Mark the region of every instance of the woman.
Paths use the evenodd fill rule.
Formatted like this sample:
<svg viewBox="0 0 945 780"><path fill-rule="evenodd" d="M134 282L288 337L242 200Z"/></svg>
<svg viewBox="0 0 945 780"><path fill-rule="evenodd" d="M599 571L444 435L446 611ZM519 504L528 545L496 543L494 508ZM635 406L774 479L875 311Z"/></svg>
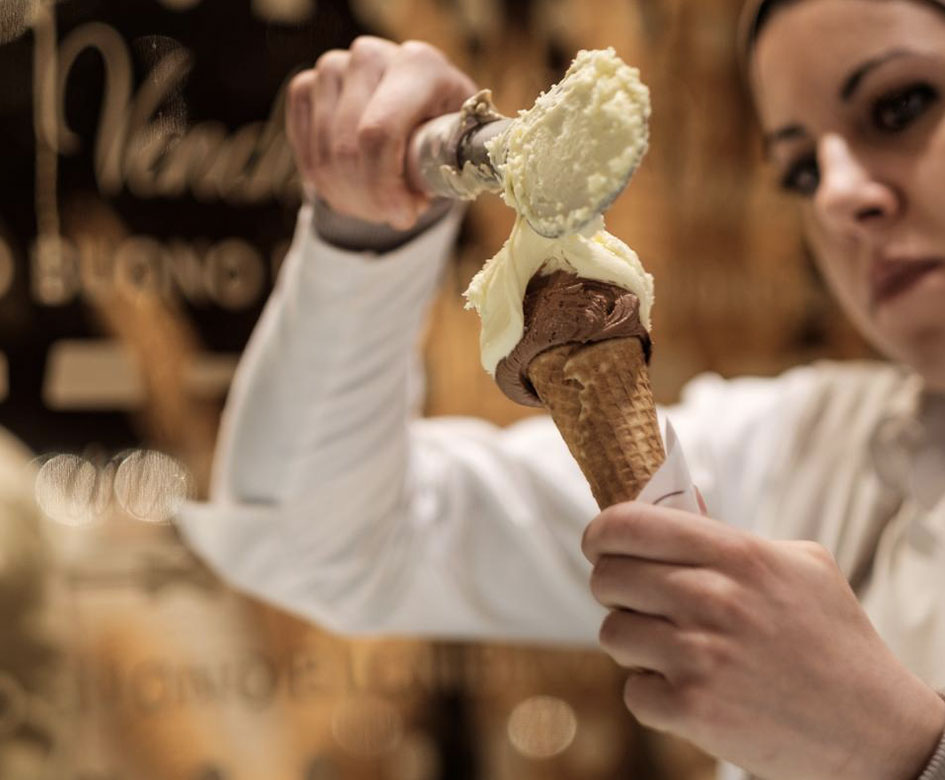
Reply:
<svg viewBox="0 0 945 780"><path fill-rule="evenodd" d="M778 0L752 4L745 27L745 64L769 149L784 186L801 197L805 228L827 281L856 324L894 364L805 366L774 380L699 381L670 413L713 518L630 503L607 509L585 528L593 506L579 473L547 420L531 420L503 432L472 421L405 421L409 400L407 362L419 322L457 221L410 192L401 175L405 140L423 118L454 109L474 87L429 45L359 39L350 51L329 52L292 84L288 123L303 176L320 193L314 209L305 207L280 284L244 359L227 411L214 505L193 508L181 521L187 534L208 559L239 584L339 630L583 641L594 639L629 673L625 703L643 723L684 737L711 753L764 778L945 778L945 703L934 690L945 689L945 424L945 235L945 7L931 0ZM591 607L579 546L592 566L590 591L605 611Z"/></svg>

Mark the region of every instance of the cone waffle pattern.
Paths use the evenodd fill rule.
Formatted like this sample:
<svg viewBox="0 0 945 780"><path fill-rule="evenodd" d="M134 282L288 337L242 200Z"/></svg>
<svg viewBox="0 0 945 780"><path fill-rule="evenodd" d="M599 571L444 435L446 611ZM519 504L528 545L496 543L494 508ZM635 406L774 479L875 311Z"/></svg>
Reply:
<svg viewBox="0 0 945 780"><path fill-rule="evenodd" d="M643 350L639 339L631 337L608 340L590 345L570 344L552 348L533 358L529 365L528 376L590 484L594 496L601 509L616 503L635 499L664 460L665 456Z"/></svg>

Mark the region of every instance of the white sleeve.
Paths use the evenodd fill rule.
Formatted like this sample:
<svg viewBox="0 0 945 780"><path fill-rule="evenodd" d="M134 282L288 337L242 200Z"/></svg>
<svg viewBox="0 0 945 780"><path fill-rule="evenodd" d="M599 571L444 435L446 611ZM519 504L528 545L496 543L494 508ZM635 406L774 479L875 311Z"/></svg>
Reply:
<svg viewBox="0 0 945 780"><path fill-rule="evenodd" d="M799 420L809 407L822 374L817 365L798 367L776 377L747 377L725 379L716 374L703 374L689 382L683 390L679 404L660 410L672 423L687 461L693 481L705 498L709 514L719 520L748 530L759 531L758 509L764 502L774 473L783 467L781 459L789 442L793 440Z"/></svg>
<svg viewBox="0 0 945 780"><path fill-rule="evenodd" d="M258 596L342 632L540 640L594 644L603 612L588 591L589 566L580 553L580 535L596 510L586 484L549 419L530 420L503 431L484 422L465 419L410 420L410 368L424 316L459 218L450 216L402 248L383 256L345 252L318 241L311 228L311 210L303 208L279 281L240 364L224 416L210 502L186 505L178 526L195 550L230 582Z"/></svg>

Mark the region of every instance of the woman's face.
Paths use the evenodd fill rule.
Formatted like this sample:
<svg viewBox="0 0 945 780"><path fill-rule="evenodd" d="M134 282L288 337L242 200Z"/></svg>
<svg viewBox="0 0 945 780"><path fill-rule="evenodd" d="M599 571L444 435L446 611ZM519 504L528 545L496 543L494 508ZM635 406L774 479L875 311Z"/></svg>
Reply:
<svg viewBox="0 0 945 780"><path fill-rule="evenodd" d="M884 353L917 369L933 387L945 389L945 13L915 0L801 0L776 11L758 39L752 58L752 82L769 151L783 186L801 199L805 230L828 284L861 331Z"/></svg>

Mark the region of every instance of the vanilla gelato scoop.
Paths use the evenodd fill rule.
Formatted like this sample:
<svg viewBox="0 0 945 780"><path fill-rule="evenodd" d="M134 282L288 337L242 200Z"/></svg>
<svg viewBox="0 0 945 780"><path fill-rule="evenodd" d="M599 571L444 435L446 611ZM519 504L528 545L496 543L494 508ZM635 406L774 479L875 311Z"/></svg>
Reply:
<svg viewBox="0 0 945 780"><path fill-rule="evenodd" d="M550 237L575 232L605 210L623 190L647 150L650 109L649 91L639 78L639 71L626 65L611 48L603 50L580 51L561 81L539 97L531 109L521 112L506 131L486 143L490 158L502 181L504 201L526 219L538 233Z"/></svg>
<svg viewBox="0 0 945 780"><path fill-rule="evenodd" d="M600 212L623 189L648 147L649 90L639 81L638 71L624 64L612 49L579 52L563 80L538 98L533 108L520 114L507 130L486 144L493 164L501 174L504 184L503 198L518 214L506 245L476 274L466 292L467 308L475 308L481 317L481 364L493 378L500 362L509 356L523 338L525 327L523 301L532 276L564 272L584 279L615 285L637 297L639 322L648 332L653 301L653 281L631 248L606 230Z"/></svg>

